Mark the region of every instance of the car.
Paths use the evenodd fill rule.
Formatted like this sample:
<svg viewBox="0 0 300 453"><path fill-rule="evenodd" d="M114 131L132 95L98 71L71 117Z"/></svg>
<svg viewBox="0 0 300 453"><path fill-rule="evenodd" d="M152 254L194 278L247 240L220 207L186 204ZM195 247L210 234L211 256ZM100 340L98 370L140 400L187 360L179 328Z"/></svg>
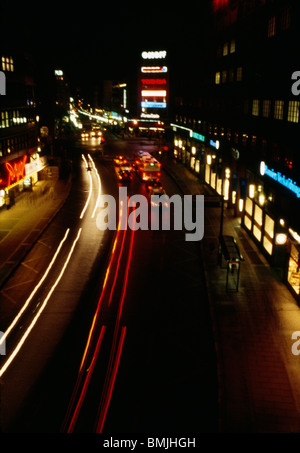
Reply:
<svg viewBox="0 0 300 453"><path fill-rule="evenodd" d="M151 179L147 181L146 188L150 195L155 194L160 195L165 194L165 190L164 190L162 185L160 181L156 179Z"/></svg>
<svg viewBox="0 0 300 453"><path fill-rule="evenodd" d="M118 174L119 182L123 183L127 183L131 182L132 178L132 173L130 171L124 170L119 170Z"/></svg>

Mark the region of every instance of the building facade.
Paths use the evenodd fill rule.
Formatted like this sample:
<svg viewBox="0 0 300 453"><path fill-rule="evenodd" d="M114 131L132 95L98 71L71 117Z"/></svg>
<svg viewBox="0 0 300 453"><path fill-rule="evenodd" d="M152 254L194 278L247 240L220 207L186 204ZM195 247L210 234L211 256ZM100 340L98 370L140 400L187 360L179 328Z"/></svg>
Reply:
<svg viewBox="0 0 300 453"><path fill-rule="evenodd" d="M1 51L1 70L5 77L6 87L5 95L1 95L0 102L0 208L7 204L7 207L14 203L19 193L25 189L30 188L38 178L38 172L46 165L42 158L40 158L40 147L38 133L38 118L36 113L35 84L33 74L33 63L29 55L21 53L12 55L10 52Z"/></svg>
<svg viewBox="0 0 300 453"><path fill-rule="evenodd" d="M228 207L241 218L242 225L257 244L271 264L279 269L294 295L300 300L300 243L300 155L298 149L300 92L300 69L296 57L299 53L300 40L298 34L300 17L298 3L294 0L213 0L206 32L205 54L200 63L206 67L192 96L178 96L175 101L173 123L175 156L189 166L224 199Z"/></svg>

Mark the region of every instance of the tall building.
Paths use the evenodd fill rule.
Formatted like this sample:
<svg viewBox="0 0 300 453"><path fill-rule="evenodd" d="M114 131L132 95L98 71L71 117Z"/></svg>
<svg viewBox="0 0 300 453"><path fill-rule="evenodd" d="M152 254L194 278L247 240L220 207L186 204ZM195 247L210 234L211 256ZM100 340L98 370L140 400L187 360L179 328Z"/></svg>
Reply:
<svg viewBox="0 0 300 453"><path fill-rule="evenodd" d="M174 118L174 149L175 155L201 174L207 184L223 197L226 203L241 220L242 225L259 247L271 264L280 270L281 274L296 297L300 300L300 156L298 149L300 90L300 71L296 57L299 53L300 42L298 34L300 23L299 2L293 0L213 0L210 19L207 26L206 71L199 83L199 92L192 99L178 98Z"/></svg>
<svg viewBox="0 0 300 453"><path fill-rule="evenodd" d="M159 135L164 133L164 124L169 118L169 76L168 55L166 50L143 50L140 55L140 59L138 67L137 84L137 93L135 98L137 102L136 111L136 115L134 121L128 121L129 128L135 129L139 133L150 135Z"/></svg>
<svg viewBox="0 0 300 453"><path fill-rule="evenodd" d="M12 204L20 192L29 187L37 180L37 173L43 168L44 164L43 159L39 157L39 153L40 149L39 145L36 109L35 92L35 83L33 75L34 66L30 56L24 53L12 54L9 52L1 51L1 70L4 75L6 84L6 95L1 95L0 102L0 206Z"/></svg>

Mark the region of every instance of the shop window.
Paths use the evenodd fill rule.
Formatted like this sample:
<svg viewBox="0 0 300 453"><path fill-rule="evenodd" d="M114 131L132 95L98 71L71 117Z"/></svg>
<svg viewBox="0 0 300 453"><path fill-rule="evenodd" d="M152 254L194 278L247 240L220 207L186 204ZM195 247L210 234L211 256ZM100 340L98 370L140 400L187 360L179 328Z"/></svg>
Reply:
<svg viewBox="0 0 300 453"><path fill-rule="evenodd" d="M291 251L289 260L288 275L288 281L291 286L297 295L299 295L300 293L300 252L299 248L295 244L291 244Z"/></svg>

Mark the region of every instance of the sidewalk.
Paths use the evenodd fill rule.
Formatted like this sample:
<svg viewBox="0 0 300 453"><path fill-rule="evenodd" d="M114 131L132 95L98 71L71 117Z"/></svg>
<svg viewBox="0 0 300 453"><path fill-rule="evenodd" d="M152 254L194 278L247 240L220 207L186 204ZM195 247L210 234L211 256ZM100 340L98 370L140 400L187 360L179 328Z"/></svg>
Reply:
<svg viewBox="0 0 300 453"><path fill-rule="evenodd" d="M219 368L220 397L220 433L300 433L300 358L292 354L291 347L292 343L291 336L293 331L300 330L300 309L286 286L281 282L251 239L240 225L240 219L233 216L231 211L224 209L223 234L232 236L236 239L245 260L241 265L238 291L230 273L228 283L228 291L226 291L226 282L227 270L225 264L221 267L218 263L218 239L220 228L220 217L221 209L207 207L205 211L205 231L201 246L205 263L207 286L210 302ZM199 183L196 176L180 163L169 160L163 163L163 167L178 183L185 194L204 194L207 188Z"/></svg>
<svg viewBox="0 0 300 453"><path fill-rule="evenodd" d="M45 181L38 181L34 186L32 192L23 192L17 199L14 205L7 210L3 207L0 211L0 290L8 279L55 216L64 203L69 193L71 185L71 181L59 180L55 182Z"/></svg>

